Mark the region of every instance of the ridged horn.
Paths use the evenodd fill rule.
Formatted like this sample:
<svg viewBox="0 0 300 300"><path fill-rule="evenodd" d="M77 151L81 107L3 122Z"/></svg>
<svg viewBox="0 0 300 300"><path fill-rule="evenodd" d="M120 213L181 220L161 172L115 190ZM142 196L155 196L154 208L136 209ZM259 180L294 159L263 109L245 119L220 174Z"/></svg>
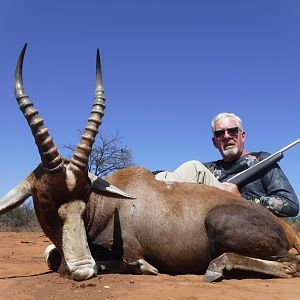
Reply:
<svg viewBox="0 0 300 300"><path fill-rule="evenodd" d="M75 170L85 170L88 165L88 161L92 148L96 136L98 132L98 128L102 122L101 120L104 114L105 104L104 89L103 84L101 67L99 49L97 49L96 64L96 83L94 101L91 113L86 126L84 132L81 137L80 143L78 144L76 149L73 154L69 167Z"/></svg>
<svg viewBox="0 0 300 300"><path fill-rule="evenodd" d="M38 115L38 111L34 108L33 104L30 100L25 91L23 85L22 68L23 70L23 62L26 50L27 44L25 44L19 57L17 65L15 71L14 84L15 96L18 103L20 109L27 120L30 127L40 154L41 159L43 167L47 173L56 173L62 170L63 166L63 161L54 144L52 138L49 134L48 129L44 126L44 122L42 118Z"/></svg>

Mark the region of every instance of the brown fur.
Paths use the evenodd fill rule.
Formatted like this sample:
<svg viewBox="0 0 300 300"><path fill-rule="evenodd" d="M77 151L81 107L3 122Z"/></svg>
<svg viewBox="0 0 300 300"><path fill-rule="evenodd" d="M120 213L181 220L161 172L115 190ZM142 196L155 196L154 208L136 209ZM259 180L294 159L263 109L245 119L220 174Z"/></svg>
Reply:
<svg viewBox="0 0 300 300"><path fill-rule="evenodd" d="M299 254L300 254L300 239L298 235L292 227L286 222L274 216L275 221L282 226L284 230L290 245L290 247L296 249Z"/></svg>

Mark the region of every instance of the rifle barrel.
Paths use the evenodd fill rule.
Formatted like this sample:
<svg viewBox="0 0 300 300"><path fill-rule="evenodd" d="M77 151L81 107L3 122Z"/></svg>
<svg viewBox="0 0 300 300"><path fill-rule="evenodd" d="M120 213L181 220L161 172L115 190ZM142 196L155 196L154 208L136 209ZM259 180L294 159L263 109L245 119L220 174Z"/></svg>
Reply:
<svg viewBox="0 0 300 300"><path fill-rule="evenodd" d="M296 140L280 150L277 152L283 152L294 146L299 143L300 143L300 138Z"/></svg>
<svg viewBox="0 0 300 300"><path fill-rule="evenodd" d="M259 162L253 166L235 175L226 181L237 185L238 185L269 166L275 162L276 162L282 158L283 158L283 152L289 149L299 143L300 143L300 138L299 138L285 147L266 158Z"/></svg>

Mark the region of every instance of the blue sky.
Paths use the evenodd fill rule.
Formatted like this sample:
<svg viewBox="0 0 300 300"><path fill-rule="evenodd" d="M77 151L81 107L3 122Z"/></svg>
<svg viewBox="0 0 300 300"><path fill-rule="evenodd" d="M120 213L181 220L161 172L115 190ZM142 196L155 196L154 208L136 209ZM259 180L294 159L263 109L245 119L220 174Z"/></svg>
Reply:
<svg viewBox="0 0 300 300"><path fill-rule="evenodd" d="M38 110L61 152L63 144L76 144L78 140L77 130L84 128L92 105L94 89L96 48L100 48L107 106L101 129L104 134L120 133L124 142L133 152L135 163L151 170L164 169L172 170L185 161L192 159L207 161L218 159L220 155L211 143L210 120L219 112L234 112L242 117L247 135L246 150L274 152L300 137L299 122L300 104L300 1L259 0L245 1L239 0L181 1L159 0L144 1L140 0L78 1L2 0L0 14L0 81L1 115L0 119L1 155L0 195L4 194L22 180L38 164L40 159L28 126L17 106L13 89L13 75L17 58L25 42L28 43L23 72L25 89ZM299 162L300 144L287 152L280 164L300 197Z"/></svg>

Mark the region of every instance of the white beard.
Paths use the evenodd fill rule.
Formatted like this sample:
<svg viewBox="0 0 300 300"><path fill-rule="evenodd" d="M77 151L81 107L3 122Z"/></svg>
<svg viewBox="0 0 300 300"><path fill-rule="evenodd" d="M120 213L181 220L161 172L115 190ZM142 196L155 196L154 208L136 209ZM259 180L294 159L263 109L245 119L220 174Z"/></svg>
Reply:
<svg viewBox="0 0 300 300"><path fill-rule="evenodd" d="M236 156L238 154L239 150L237 147L234 147L234 148L226 150L224 150L222 151L223 157L230 158Z"/></svg>

